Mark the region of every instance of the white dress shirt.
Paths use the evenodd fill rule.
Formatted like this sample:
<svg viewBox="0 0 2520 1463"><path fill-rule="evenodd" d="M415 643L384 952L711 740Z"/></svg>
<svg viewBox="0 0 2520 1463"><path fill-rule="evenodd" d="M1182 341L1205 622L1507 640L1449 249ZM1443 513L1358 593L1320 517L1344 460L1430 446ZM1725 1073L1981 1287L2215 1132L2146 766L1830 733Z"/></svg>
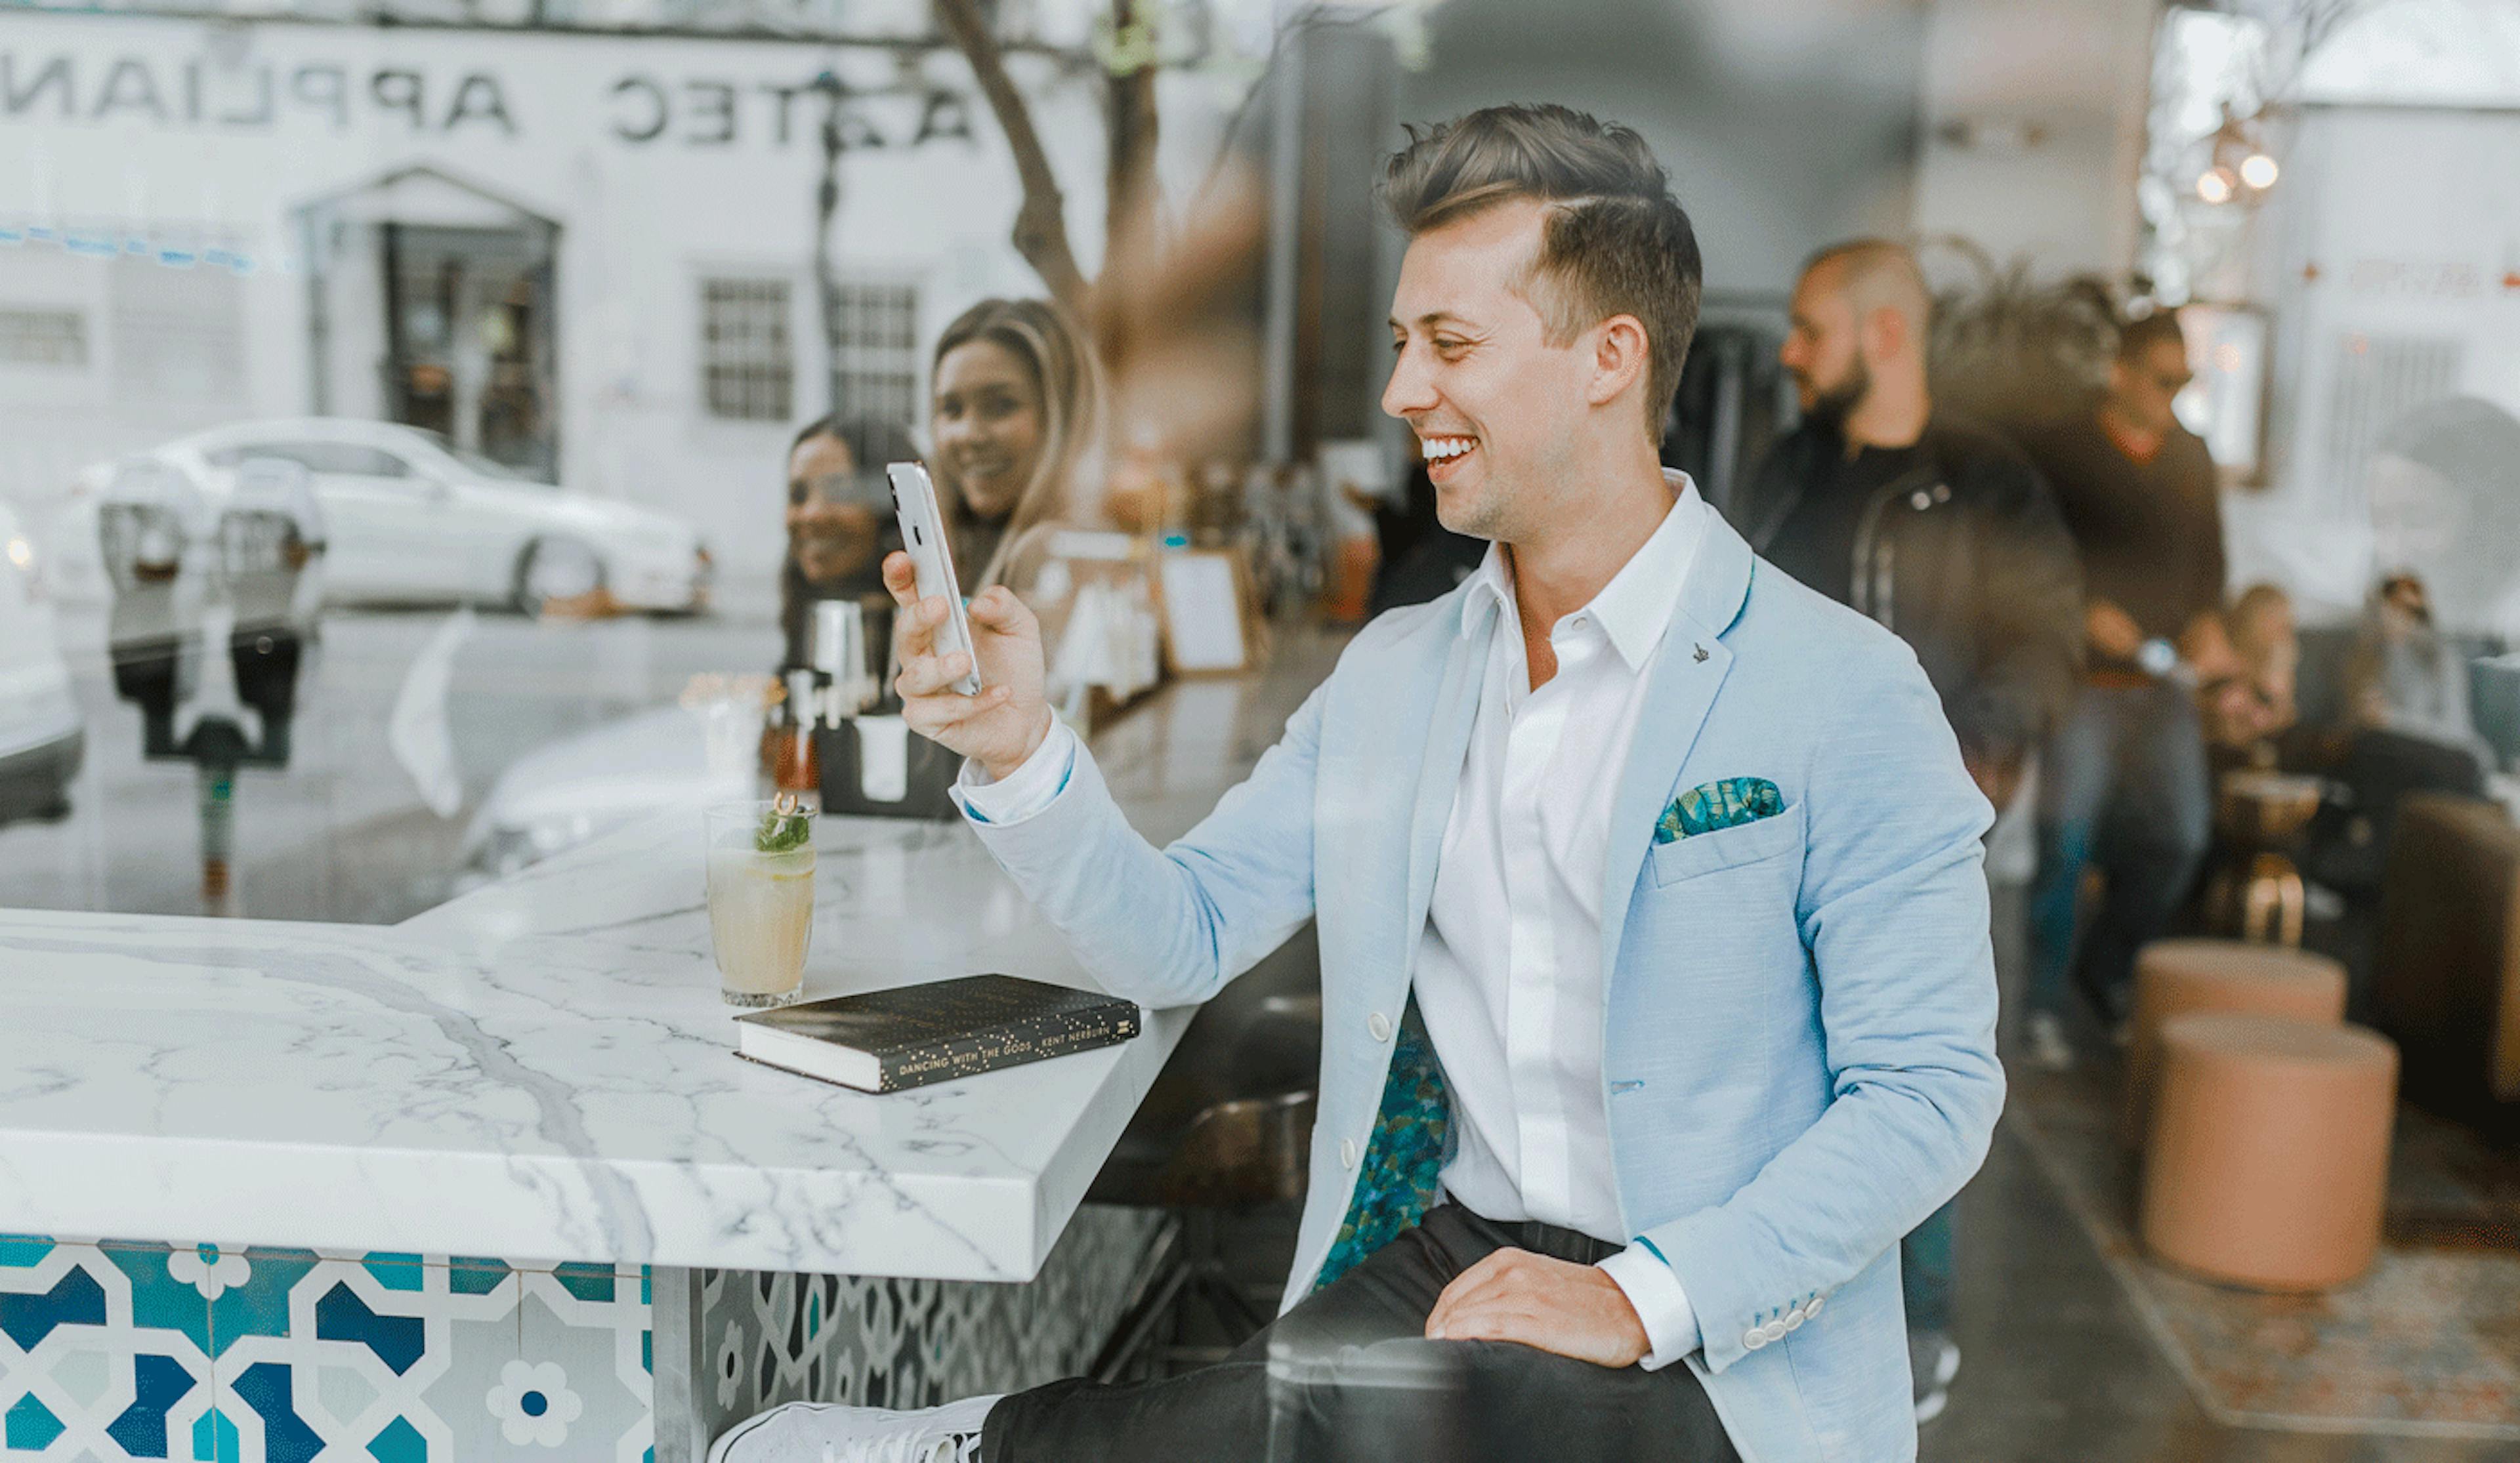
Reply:
<svg viewBox="0 0 2520 1463"><path fill-rule="evenodd" d="M1462 634L1494 616L1478 708L1448 823L1413 981L1420 1017L1447 1075L1456 1150L1441 1176L1450 1196L1496 1221L1536 1220L1623 1244L1603 1079L1604 992L1601 912L1611 803L1635 734L1645 687L1705 530L1706 505L1682 476L1664 521L1593 600L1551 628L1556 674L1533 690L1508 556L1494 547L1466 589ZM1634 1246L1603 1264L1644 1321L1658 1367L1698 1345L1697 1326L1675 1273L1649 1251Z"/></svg>
<svg viewBox="0 0 2520 1463"><path fill-rule="evenodd" d="M1557 672L1532 690L1510 571L1495 547L1465 593L1463 634L1493 615L1495 624L1472 732L1448 823L1413 982L1420 1016L1447 1076L1456 1151L1441 1177L1452 1198L1494 1221L1538 1220L1618 1244L1631 1239L1621 1230L1604 1096L1601 891L1605 879L1610 800L1635 733L1644 687L1704 533L1708 509L1684 474L1668 473L1677 497L1659 528L1591 602L1552 628ZM1700 1346L1697 1322L1675 1272L1646 1247L1633 1244L1600 1264L1639 1313L1652 1346L1645 1368L1666 1366ZM1042 746L1003 782L967 764L957 791L968 810L988 823L1018 823L1046 809L1066 786L1076 744L1072 730L1056 723Z"/></svg>

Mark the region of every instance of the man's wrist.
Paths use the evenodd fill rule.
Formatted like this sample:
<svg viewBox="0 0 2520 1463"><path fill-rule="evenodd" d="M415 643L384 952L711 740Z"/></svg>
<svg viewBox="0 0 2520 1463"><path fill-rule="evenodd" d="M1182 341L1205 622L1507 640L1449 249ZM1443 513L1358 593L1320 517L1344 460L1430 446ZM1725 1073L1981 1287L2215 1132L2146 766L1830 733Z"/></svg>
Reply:
<svg viewBox="0 0 2520 1463"><path fill-rule="evenodd" d="M1669 1365L1701 1346L1698 1319L1675 1271L1648 1246L1639 1244L1599 1262L1596 1268L1609 1278L1624 1296L1646 1342L1640 1361L1649 1371Z"/></svg>
<svg viewBox="0 0 2520 1463"><path fill-rule="evenodd" d="M1049 733L1034 751L1005 778L994 777L978 759L967 760L954 785L954 799L976 823L1004 829L1022 823L1044 813L1064 793L1082 752L1071 730L1054 718Z"/></svg>
<svg viewBox="0 0 2520 1463"><path fill-rule="evenodd" d="M993 781L1004 781L1015 775L1047 741L1055 722L1055 716L1045 701L1041 707L1035 730L1018 754L1003 762L984 761L981 768Z"/></svg>

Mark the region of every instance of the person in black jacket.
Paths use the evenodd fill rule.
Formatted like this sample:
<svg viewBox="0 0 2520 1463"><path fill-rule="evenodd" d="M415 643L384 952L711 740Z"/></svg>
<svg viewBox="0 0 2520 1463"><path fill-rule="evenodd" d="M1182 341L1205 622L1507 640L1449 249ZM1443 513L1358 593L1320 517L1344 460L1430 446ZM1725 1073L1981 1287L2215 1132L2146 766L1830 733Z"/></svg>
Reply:
<svg viewBox="0 0 2520 1463"><path fill-rule="evenodd" d="M1796 383L1804 421L1774 447L1730 512L1757 551L1790 575L1882 623L1909 642L1940 695L1973 777L2000 812L2013 799L2029 757L2068 707L2079 680L2082 611L2075 548L2042 479L2018 451L1992 433L1933 413L1924 357L1931 299L1912 254L1894 243L1864 239L1821 251L1805 267L1791 301L1790 329L1779 359ZM1951 1335L1953 1205L1946 1205L1902 1242L1902 1259L1918 1421L1940 1414L1959 1358Z"/></svg>
<svg viewBox="0 0 2520 1463"><path fill-rule="evenodd" d="M2080 677L2083 619L2078 557L2055 503L2030 461L2002 437L1933 412L1924 356L1931 298L1910 250L1887 241L1862 240L1824 249L1807 264L1794 293L1781 362L1794 378L1805 417L1796 430L1778 442L1729 512L1759 553L1793 577L1879 621L1910 643L1941 696L1972 774L2000 812L2011 802L2027 758L2072 704Z"/></svg>

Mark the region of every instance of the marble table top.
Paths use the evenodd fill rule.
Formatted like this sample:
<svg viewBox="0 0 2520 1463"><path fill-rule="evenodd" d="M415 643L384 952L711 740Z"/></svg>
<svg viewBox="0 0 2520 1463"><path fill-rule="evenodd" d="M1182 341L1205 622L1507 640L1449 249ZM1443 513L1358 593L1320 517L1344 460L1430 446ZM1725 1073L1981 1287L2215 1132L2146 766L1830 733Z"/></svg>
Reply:
<svg viewBox="0 0 2520 1463"><path fill-rule="evenodd" d="M1035 1273L1192 1013L1151 1012L1144 1036L1126 1045L878 1097L739 1060L708 949L698 814L674 810L391 927L0 910L0 1231L799 1271L1020 1281ZM820 820L815 928L805 980L809 998L996 969L1082 987L1095 985L960 824ZM1254 760L1328 660L1317 651L1253 682L1179 686L1095 742L1132 820L1158 840L1184 829Z"/></svg>

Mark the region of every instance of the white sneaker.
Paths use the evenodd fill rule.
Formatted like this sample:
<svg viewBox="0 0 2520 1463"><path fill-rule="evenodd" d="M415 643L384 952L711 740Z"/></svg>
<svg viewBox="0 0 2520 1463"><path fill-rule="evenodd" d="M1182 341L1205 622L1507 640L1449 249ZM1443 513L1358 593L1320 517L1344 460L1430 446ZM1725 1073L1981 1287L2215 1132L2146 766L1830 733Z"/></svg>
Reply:
<svg viewBox="0 0 2520 1463"><path fill-rule="evenodd" d="M979 1463L982 1428L997 1396L968 1398L936 1408L909 1411L828 1403L798 1402L778 1406L736 1425L714 1441L706 1463Z"/></svg>
<svg viewBox="0 0 2520 1463"><path fill-rule="evenodd" d="M2063 1023L2058 1016L2048 1012L2034 1012L2026 1018L2025 1031L2033 1063L2047 1072L2063 1072L2071 1070L2075 1063L2075 1053L2064 1033Z"/></svg>
<svg viewBox="0 0 2520 1463"><path fill-rule="evenodd" d="M1948 1408L1951 1385L1958 1372L1961 1359L1959 1350L1946 1333L1911 1333L1910 1347L1914 1385L1914 1417L1919 1426L1939 1417Z"/></svg>

